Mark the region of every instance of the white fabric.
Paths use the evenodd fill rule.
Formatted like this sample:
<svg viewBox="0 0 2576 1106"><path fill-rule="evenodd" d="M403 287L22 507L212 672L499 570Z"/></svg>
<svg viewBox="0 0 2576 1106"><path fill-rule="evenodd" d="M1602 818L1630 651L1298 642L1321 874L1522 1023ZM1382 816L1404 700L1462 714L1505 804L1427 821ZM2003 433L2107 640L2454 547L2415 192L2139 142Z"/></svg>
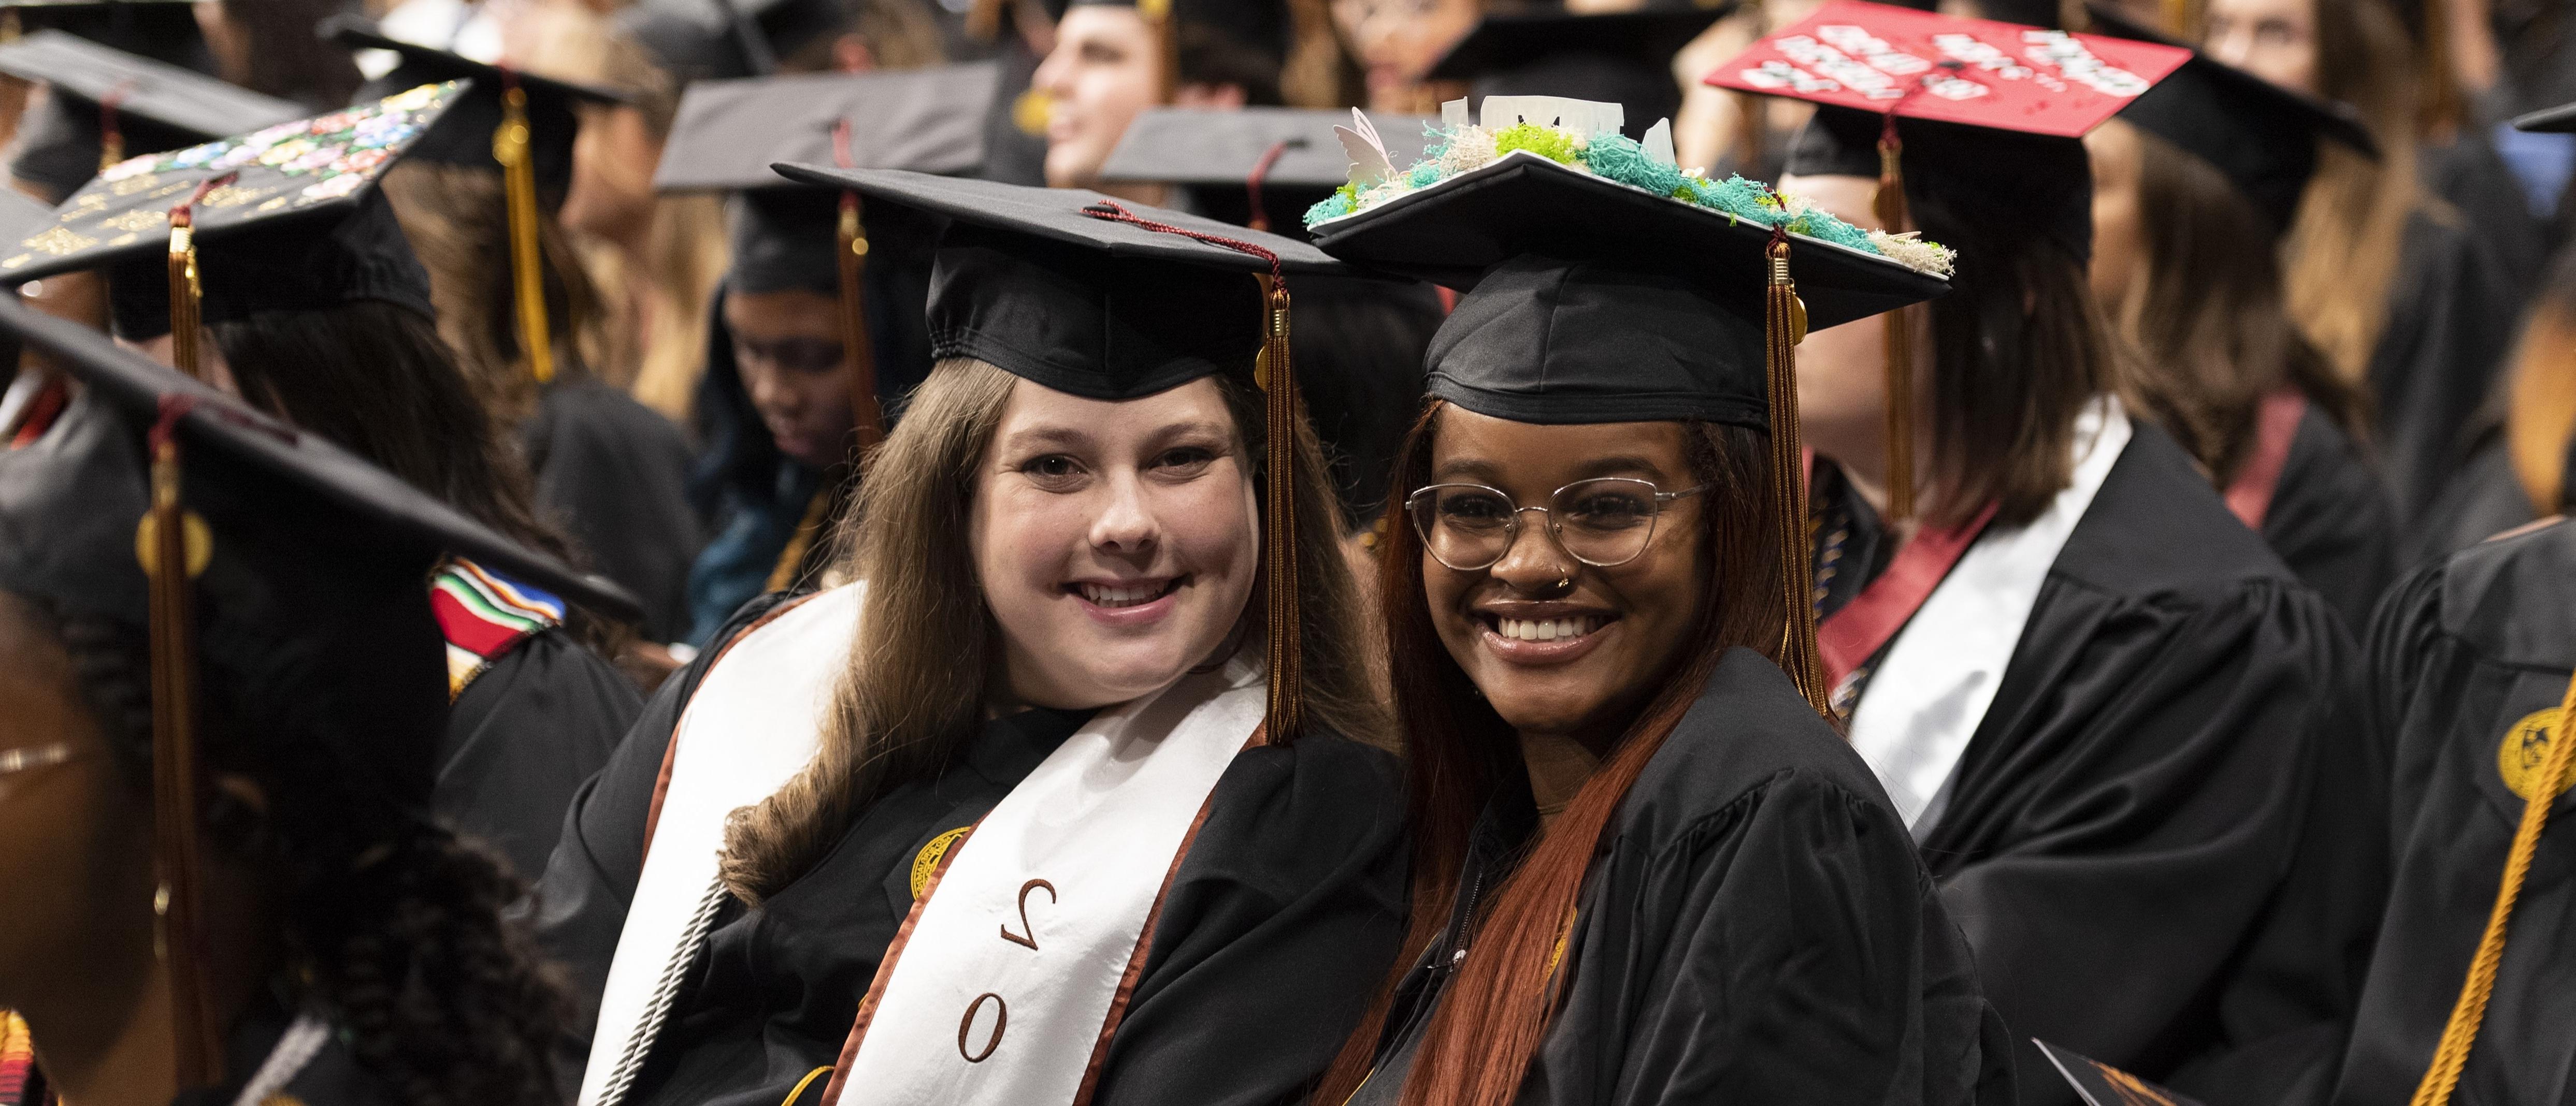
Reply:
<svg viewBox="0 0 2576 1106"><path fill-rule="evenodd" d="M1962 754L1990 706L2051 568L2131 437L2131 424L2117 400L2105 395L2092 401L2077 418L2074 479L2039 517L2019 528L1990 527L1960 559L1898 635L1870 677L1850 722L1850 743L1871 766L1910 827L1919 835Z"/></svg>
<svg viewBox="0 0 2576 1106"><path fill-rule="evenodd" d="M680 948L687 925L716 877L726 819L733 810L763 800L805 768L819 745L819 726L858 627L865 584L853 584L816 594L737 640L707 672L675 728L671 780L601 998L600 1011L578 1103L593 1106L639 1025L668 963L695 950Z"/></svg>
<svg viewBox="0 0 2576 1106"><path fill-rule="evenodd" d="M1187 677L1155 697L1102 713L1060 746L958 845L896 961L846 1079L844 1104L1004 1104L1072 1104L1166 875L1217 780L1263 720L1267 693L1261 665L1238 660L1220 672Z"/></svg>

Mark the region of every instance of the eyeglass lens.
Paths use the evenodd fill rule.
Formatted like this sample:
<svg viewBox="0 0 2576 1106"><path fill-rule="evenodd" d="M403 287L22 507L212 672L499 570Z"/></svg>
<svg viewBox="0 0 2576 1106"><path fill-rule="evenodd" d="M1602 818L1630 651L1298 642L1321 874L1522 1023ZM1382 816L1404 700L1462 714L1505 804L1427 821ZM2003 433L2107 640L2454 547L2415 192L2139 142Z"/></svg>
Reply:
<svg viewBox="0 0 2576 1106"><path fill-rule="evenodd" d="M1556 538L1570 554L1588 564L1609 568L1633 560L1645 551L1660 505L1654 483L1626 478L1603 478L1578 482L1557 490L1545 511ZM1424 488L1412 498L1412 514L1419 533L1434 556L1444 564L1462 571L1488 567L1505 557L1518 533L1520 509L1499 490L1479 485L1447 484Z"/></svg>

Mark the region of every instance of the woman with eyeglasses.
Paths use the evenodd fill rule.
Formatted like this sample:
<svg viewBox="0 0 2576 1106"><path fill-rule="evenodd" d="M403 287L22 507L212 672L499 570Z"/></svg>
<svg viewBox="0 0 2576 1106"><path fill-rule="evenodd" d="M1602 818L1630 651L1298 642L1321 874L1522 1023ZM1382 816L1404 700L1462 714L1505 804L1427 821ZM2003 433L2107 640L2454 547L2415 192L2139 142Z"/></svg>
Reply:
<svg viewBox="0 0 2576 1106"><path fill-rule="evenodd" d="M1742 1102L1968 1103L2009 1099L2006 1047L1979 994L1966 949L1882 789L1823 717L1803 592L1783 577L1783 549L1797 544L1794 406L1777 405L1768 348L1799 324L1766 307L1769 251L1782 249L1806 312L1826 324L1938 294L1943 281L1888 259L1851 227L1814 217L1775 239L1767 226L1789 219L1753 185L1686 178L1633 141L1576 120L1617 106L1551 100L1571 127L1497 118L1491 99L1482 126L1452 125L1453 151L1495 140L1590 152L1589 172L1524 148L1384 201L1364 190L1357 211L1309 223L1329 253L1467 289L1427 353L1429 404L1399 454L1381 589L1395 712L1406 742L1414 851L1413 916L1390 986L1329 1069L1314 1102L1373 1106Z"/></svg>

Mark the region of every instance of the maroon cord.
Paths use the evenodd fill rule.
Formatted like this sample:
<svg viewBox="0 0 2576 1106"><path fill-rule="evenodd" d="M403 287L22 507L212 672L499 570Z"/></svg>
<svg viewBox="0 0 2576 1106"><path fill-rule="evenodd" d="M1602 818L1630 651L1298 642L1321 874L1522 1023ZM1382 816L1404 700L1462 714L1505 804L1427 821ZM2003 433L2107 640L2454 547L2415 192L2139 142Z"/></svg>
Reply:
<svg viewBox="0 0 2576 1106"><path fill-rule="evenodd" d="M1291 143L1285 139L1272 144L1256 162L1245 180L1249 202L1247 224L1253 230L1267 232L1270 228L1262 196L1262 189L1268 174Z"/></svg>
<svg viewBox="0 0 2576 1106"><path fill-rule="evenodd" d="M1205 243L1222 247L1267 261L1271 267L1271 275L1274 285L1284 281L1282 262L1276 252L1252 242L1185 228L1140 217L1129 211L1116 201L1104 199L1082 209L1083 215L1104 220L1129 224L1154 232L1175 234Z"/></svg>

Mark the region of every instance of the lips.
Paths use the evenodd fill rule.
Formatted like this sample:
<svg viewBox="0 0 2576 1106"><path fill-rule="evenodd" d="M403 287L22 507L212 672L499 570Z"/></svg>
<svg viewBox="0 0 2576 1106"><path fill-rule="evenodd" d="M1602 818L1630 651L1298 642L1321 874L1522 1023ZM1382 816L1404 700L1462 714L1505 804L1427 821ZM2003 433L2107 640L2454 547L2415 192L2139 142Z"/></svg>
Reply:
<svg viewBox="0 0 2576 1106"><path fill-rule="evenodd" d="M1113 610L1142 606L1170 594L1183 580L1179 577L1165 579L1112 582L1077 582L1069 587L1085 601L1097 607Z"/></svg>

